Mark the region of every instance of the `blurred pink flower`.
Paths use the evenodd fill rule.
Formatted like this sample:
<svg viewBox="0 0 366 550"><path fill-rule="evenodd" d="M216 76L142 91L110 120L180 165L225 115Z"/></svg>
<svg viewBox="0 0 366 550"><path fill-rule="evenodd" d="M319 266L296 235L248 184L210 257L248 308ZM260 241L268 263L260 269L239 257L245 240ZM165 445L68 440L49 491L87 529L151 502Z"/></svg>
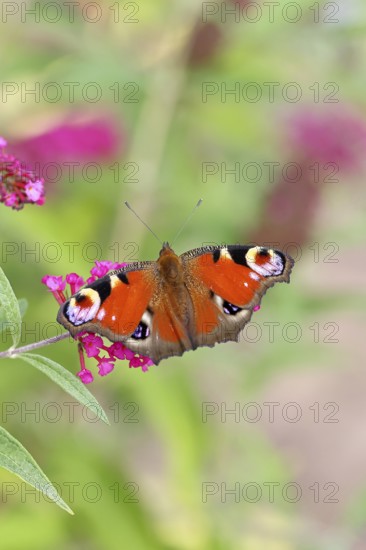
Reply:
<svg viewBox="0 0 366 550"><path fill-rule="evenodd" d="M38 163L42 165L49 163L100 161L109 160L121 154L121 148L124 144L121 136L112 120L105 118L100 118L90 121L77 123L65 122L41 134L20 140L14 144L14 152L29 162Z"/></svg>
<svg viewBox="0 0 366 550"><path fill-rule="evenodd" d="M239 9L243 8L250 5L255 0L229 0L229 2L227 1L226 3L231 3L233 4Z"/></svg>
<svg viewBox="0 0 366 550"><path fill-rule="evenodd" d="M338 105L325 111L305 109L298 110L289 120L284 129L287 135L288 159L299 168L299 179L292 180L281 171L275 185L267 195L263 210L259 218L260 222L251 235L251 241L258 243L274 242L276 247L282 248L288 244L290 235L292 242L301 245L309 240L312 233L312 226L324 185L333 185L328 178L334 169L335 181L339 181L342 172L360 169L364 156L366 146L366 121L363 116L355 113L351 108Z"/></svg>
<svg viewBox="0 0 366 550"><path fill-rule="evenodd" d="M309 158L312 162L329 163L336 163L340 169L350 169L358 168L360 162L364 157L364 152L366 145L366 122L363 116L356 114L349 109L338 106L330 112L317 112L309 110L300 111L290 120L288 132L292 148L299 150L302 156Z"/></svg>

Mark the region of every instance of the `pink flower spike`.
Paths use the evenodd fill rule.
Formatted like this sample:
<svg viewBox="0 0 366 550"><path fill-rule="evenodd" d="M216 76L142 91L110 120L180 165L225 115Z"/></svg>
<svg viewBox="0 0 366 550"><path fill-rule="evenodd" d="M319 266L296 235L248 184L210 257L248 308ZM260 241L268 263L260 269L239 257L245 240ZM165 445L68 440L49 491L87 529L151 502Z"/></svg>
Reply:
<svg viewBox="0 0 366 550"><path fill-rule="evenodd" d="M99 355L100 351L100 349L103 345L103 341L101 337L93 334L88 334L82 339L82 343L88 357L95 357Z"/></svg>
<svg viewBox="0 0 366 550"><path fill-rule="evenodd" d="M0 148L3 148L7 146L7 142L1 135L0 137Z"/></svg>
<svg viewBox="0 0 366 550"><path fill-rule="evenodd" d="M5 150L6 142L4 138L0 137L0 202L1 202L15 210L21 210L25 205L30 203L43 204L44 200L44 180L38 177L14 156L7 154Z"/></svg>
<svg viewBox="0 0 366 550"><path fill-rule="evenodd" d="M114 365L110 360L103 358L98 364L99 374L100 376L104 376L108 374L114 369Z"/></svg>
<svg viewBox="0 0 366 550"><path fill-rule="evenodd" d="M255 307L254 305L253 312L259 311L257 310L260 310L261 306L260 305L256 305Z"/></svg>
<svg viewBox="0 0 366 550"><path fill-rule="evenodd" d="M87 384L91 383L94 379L92 373L88 369L84 368L85 369L80 370L77 374L81 380L84 384Z"/></svg>

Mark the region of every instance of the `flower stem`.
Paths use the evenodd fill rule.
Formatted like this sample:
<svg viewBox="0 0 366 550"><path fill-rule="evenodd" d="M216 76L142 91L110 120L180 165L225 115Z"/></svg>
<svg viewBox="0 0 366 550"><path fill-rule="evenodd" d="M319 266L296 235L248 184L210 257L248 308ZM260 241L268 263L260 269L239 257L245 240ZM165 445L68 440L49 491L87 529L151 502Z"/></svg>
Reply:
<svg viewBox="0 0 366 550"><path fill-rule="evenodd" d="M63 340L70 336L69 331L61 334L54 337L37 342L22 347L16 348L11 348L7 350L0 353L0 358L10 358L25 352L31 351L38 348L48 345L52 344L61 340Z"/></svg>

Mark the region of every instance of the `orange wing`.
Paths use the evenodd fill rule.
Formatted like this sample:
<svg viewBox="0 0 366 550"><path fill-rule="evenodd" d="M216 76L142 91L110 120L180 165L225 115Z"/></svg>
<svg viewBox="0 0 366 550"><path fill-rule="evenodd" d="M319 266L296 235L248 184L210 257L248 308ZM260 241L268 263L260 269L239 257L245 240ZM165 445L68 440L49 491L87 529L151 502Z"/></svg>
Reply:
<svg viewBox="0 0 366 550"><path fill-rule="evenodd" d="M136 265L132 264L114 273L108 275L84 287L61 306L56 319L74 336L83 331L97 333L108 338L113 341L122 341L132 334L139 324L141 319L154 292L153 262L141 262ZM136 266L142 266L136 270Z"/></svg>
<svg viewBox="0 0 366 550"><path fill-rule="evenodd" d="M207 247L190 251L181 256L186 268L188 277L193 277L201 282L224 301L242 308L256 305L261 297L270 286L281 281L289 282L289 276L294 262L290 257L276 250L255 246L232 245L219 247Z"/></svg>
<svg viewBox="0 0 366 550"><path fill-rule="evenodd" d="M239 333L250 319L254 308L259 304L262 297L268 288L281 281L289 282L289 276L294 262L291 258L279 251L262 247L252 246L233 245L218 247L207 247L190 251L181 256L185 269L188 289L192 298L198 341L198 345L213 345L217 342L222 342L230 340L238 340Z"/></svg>

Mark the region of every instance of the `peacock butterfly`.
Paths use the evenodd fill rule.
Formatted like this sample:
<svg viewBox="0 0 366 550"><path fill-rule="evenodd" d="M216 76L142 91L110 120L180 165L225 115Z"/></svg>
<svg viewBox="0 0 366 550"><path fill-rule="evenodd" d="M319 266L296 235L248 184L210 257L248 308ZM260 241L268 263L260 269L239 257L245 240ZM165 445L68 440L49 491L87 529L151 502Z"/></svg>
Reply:
<svg viewBox="0 0 366 550"><path fill-rule="evenodd" d="M200 346L213 347L217 342L238 341L240 332L252 316L266 290L277 282L288 282L294 262L292 258L280 251L258 246L242 245L220 246L208 246L191 250L178 257L167 242L164 242L157 261L134 262L85 286L60 307L57 319L73 336L85 331L99 334L113 341L122 341L126 347L140 354L150 357L155 364L170 356L180 356L186 351L193 350Z"/></svg>

